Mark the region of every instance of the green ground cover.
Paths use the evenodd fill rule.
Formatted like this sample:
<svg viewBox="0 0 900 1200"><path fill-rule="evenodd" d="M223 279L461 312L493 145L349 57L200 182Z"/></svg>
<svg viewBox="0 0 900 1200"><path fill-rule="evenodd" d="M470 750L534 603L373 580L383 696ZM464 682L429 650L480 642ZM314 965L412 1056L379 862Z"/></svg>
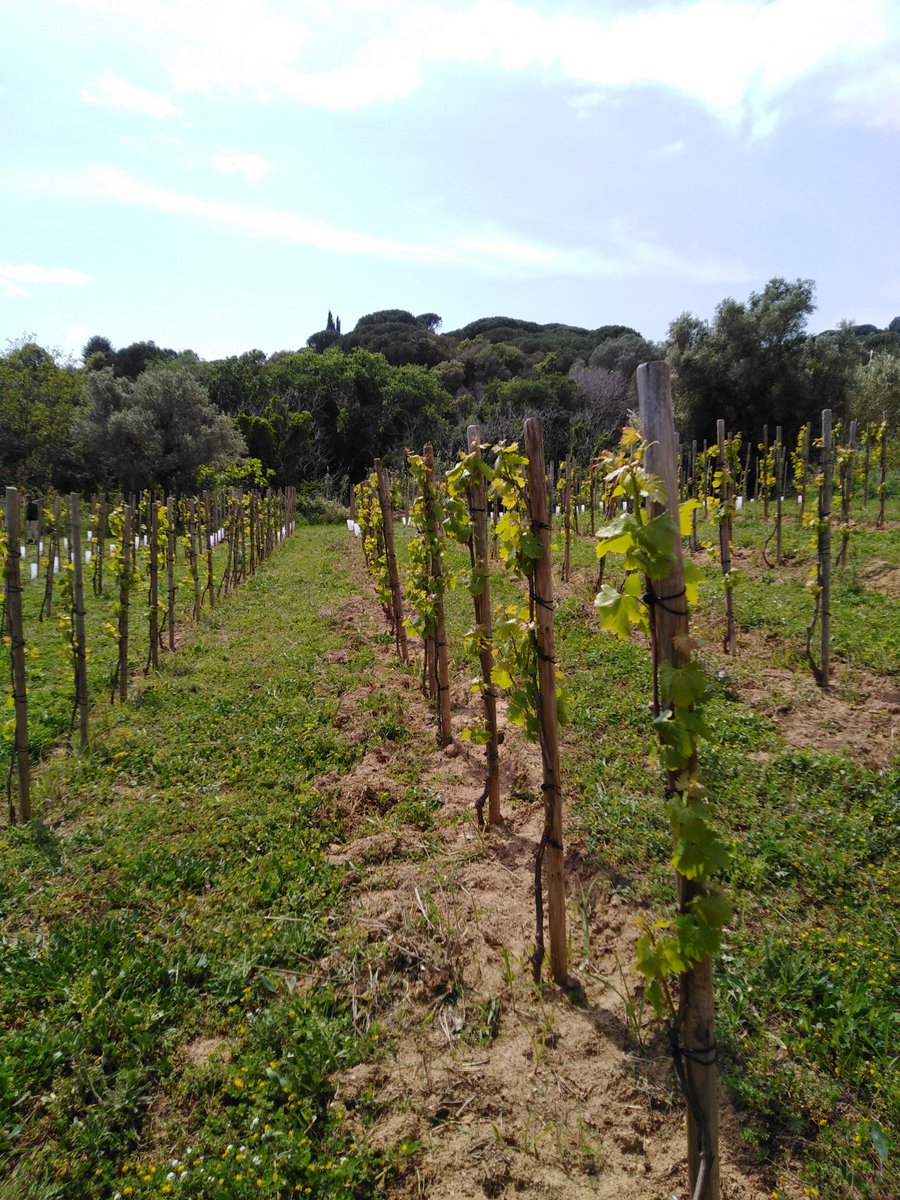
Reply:
<svg viewBox="0 0 900 1200"><path fill-rule="evenodd" d="M349 678L365 682L373 657L365 651L349 662L330 664L325 656L341 644L321 610L347 594L348 577L333 564L347 534L332 528L304 531L225 604L205 616L198 634L126 707L98 710L93 753L58 757L38 776L33 824L3 832L0 842L0 897L5 929L0 986L0 1195L38 1197L369 1195L383 1166L341 1133L340 1114L330 1107L329 1073L363 1055L372 1041L355 1029L348 1005L327 986L307 987L303 983L339 932L342 908L340 873L323 855L335 830L309 781L323 771L347 769L367 744L348 745L334 725L335 708ZM375 710L366 738L380 738Z"/></svg>

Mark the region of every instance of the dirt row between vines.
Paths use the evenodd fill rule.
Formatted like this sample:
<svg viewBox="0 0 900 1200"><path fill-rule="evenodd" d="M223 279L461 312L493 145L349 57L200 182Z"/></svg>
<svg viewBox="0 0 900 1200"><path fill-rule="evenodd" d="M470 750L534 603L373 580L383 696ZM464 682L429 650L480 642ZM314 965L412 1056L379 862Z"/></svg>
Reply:
<svg viewBox="0 0 900 1200"><path fill-rule="evenodd" d="M534 941L534 855L541 828L539 752L511 730L502 749L505 824L482 836L472 807L483 786L483 751L457 739L448 749L437 749L429 706L421 693L416 669L403 669L383 639L374 644L380 687L399 695L409 738L371 750L349 774L317 781L344 820L345 842L332 846L332 858L350 867L350 929L368 948L350 986L359 1022L374 1023L388 1048L383 1056L338 1075L335 1100L355 1135L384 1152L400 1149L402 1162L390 1194L449 1200L486 1197L592 1197L601 1200L683 1200L687 1195L684 1108L664 1046L639 1047L630 1021L641 982L632 969L638 912L600 883L575 842L567 846L571 966L584 992L580 1004L552 985L534 986L528 961ZM742 1157L738 1120L724 1107L721 1151L724 1200L762 1200L775 1186ZM351 547L358 594L328 616L344 634L347 658L385 629L381 613ZM385 815L401 802L413 776L440 807L433 828L385 824ZM367 688L345 693L338 721L348 738L362 737ZM475 719L475 699L462 684L452 690L455 733Z"/></svg>

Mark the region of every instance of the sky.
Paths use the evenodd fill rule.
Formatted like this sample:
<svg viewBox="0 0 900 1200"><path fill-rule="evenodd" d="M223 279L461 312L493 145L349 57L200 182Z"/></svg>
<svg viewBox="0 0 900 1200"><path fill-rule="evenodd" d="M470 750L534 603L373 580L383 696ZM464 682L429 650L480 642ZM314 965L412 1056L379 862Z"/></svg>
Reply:
<svg viewBox="0 0 900 1200"><path fill-rule="evenodd" d="M723 297L745 299L774 276L815 279L817 304L810 330L831 328L843 319L885 327L900 311L900 0L557 0L0 0L0 348L24 335L77 356L89 335L102 334L117 347L142 339L209 358L301 348L333 311L347 333L365 313L389 307L440 314L446 332L481 317L500 315L593 328L620 322L658 340L682 311L709 319Z"/></svg>

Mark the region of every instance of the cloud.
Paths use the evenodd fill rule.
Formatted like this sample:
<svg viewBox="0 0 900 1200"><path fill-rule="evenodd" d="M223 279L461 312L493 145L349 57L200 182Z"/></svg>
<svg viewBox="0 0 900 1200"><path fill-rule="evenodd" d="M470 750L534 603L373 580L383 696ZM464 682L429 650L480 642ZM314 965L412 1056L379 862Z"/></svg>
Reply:
<svg viewBox="0 0 900 1200"><path fill-rule="evenodd" d="M825 69L836 67L849 88L864 87L874 68L895 61L900 48L900 7L891 0L723 0L689 0L676 4L660 0L649 8L549 4L523 0L342 0L339 5L312 0L297 5L275 0L84 0L93 11L104 9L104 21L124 23L121 33L150 47L176 93L243 93L264 101L282 97L304 105L345 111L410 97L437 66L452 65L507 72L538 72L546 80L571 84L587 93L587 98L573 98L583 114L591 94L609 95L640 86L661 87L689 97L732 126L747 120L761 132L773 126L766 113L795 86Z"/></svg>
<svg viewBox="0 0 900 1200"><path fill-rule="evenodd" d="M655 160L662 160L669 159L681 156L687 150L687 144L683 139L678 139L660 147L650 152L649 157Z"/></svg>
<svg viewBox="0 0 900 1200"><path fill-rule="evenodd" d="M84 285L90 283L90 278L84 273L66 268L43 268L28 264L17 264L0 263L0 295L6 298L28 296L32 294L20 284L45 284Z"/></svg>
<svg viewBox="0 0 900 1200"><path fill-rule="evenodd" d="M700 251L674 252L650 238L636 233L626 220L610 221L577 246L559 246L518 235L490 223L476 230L443 229L429 242L402 241L336 225L290 211L230 203L162 188L112 167L97 167L83 176L39 176L24 180L25 188L76 199L112 202L204 222L205 226L278 243L306 246L332 253L415 265L459 267L480 273L528 279L541 276L605 278L663 274L687 280L727 283L758 279L758 273L739 262L706 255Z"/></svg>
<svg viewBox="0 0 900 1200"><path fill-rule="evenodd" d="M269 171L271 164L268 160L256 155L236 152L226 148L222 148L213 158L213 165L216 170L223 173L234 173L242 175L250 182L257 182Z"/></svg>
<svg viewBox="0 0 900 1200"><path fill-rule="evenodd" d="M113 76L105 76L97 78L90 87L81 90L80 96L85 103L96 106L118 108L157 118L163 118L175 115L181 110L166 97L158 95Z"/></svg>

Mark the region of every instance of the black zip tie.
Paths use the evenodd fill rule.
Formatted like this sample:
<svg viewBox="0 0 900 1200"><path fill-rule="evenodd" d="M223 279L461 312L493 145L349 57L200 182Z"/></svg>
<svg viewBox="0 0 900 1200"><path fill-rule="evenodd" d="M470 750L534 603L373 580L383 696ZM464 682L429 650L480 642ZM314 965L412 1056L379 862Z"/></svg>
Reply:
<svg viewBox="0 0 900 1200"><path fill-rule="evenodd" d="M533 598L535 603L548 610L553 611L554 609L554 603L538 596L535 594Z"/></svg>
<svg viewBox="0 0 900 1200"><path fill-rule="evenodd" d="M682 1056L702 1066L710 1067L718 1063L718 1046L714 1043L712 1046L700 1049L691 1050L682 1046Z"/></svg>
<svg viewBox="0 0 900 1200"><path fill-rule="evenodd" d="M680 599L686 595L686 589L682 588L679 592L666 596L658 596L651 587L642 595L642 600L649 605L657 605L667 612L673 615L684 616L688 615L687 610L682 611L668 606L665 601Z"/></svg>

